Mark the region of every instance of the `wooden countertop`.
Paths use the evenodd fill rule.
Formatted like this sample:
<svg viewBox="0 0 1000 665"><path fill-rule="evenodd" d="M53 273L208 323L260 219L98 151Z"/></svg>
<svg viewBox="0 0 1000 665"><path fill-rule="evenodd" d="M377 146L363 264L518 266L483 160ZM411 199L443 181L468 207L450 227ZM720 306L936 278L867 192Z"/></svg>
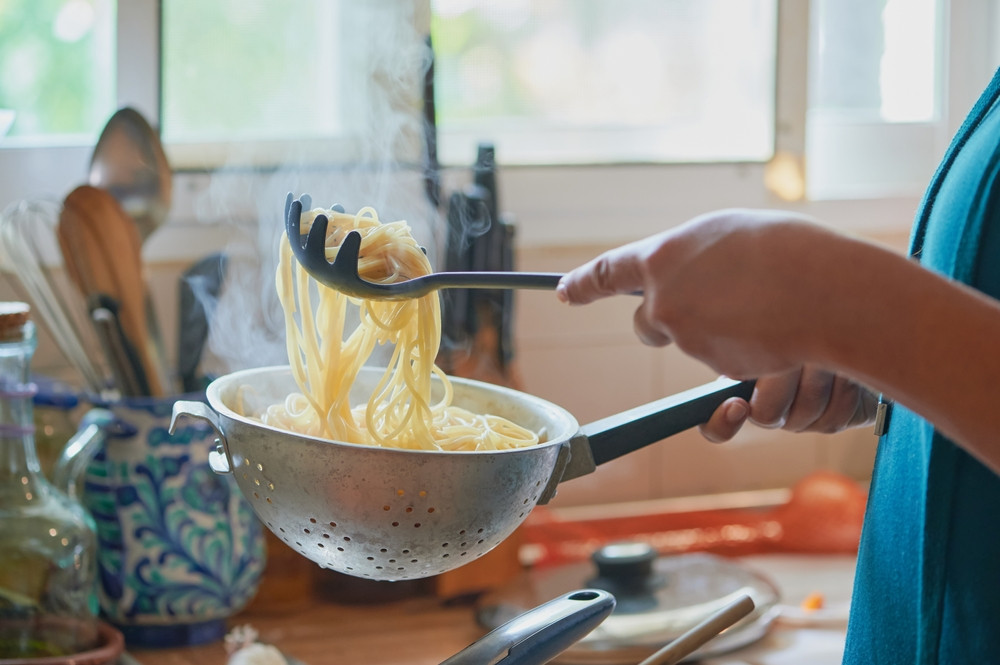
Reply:
<svg viewBox="0 0 1000 665"><path fill-rule="evenodd" d="M277 603L256 603L229 622L230 627L248 624L258 630L260 643L270 644L305 665L437 665L481 637L485 631L477 625L473 604L450 604L431 594L415 594L368 603L335 602L326 598L374 598L370 595L317 596L276 611ZM765 639L715 660L704 661L705 665L777 665L791 662L818 665L839 664L842 657L847 614L854 573L854 555L816 555L770 554L742 558L743 563L774 580L787 604ZM226 665L228 657L222 641L207 645L156 650L128 650L140 665ZM824 594L829 607L810 618L795 611L797 602L815 590ZM308 595L285 594L285 598L304 598ZM283 585L284 591L294 591L293 585Z"/></svg>
<svg viewBox="0 0 1000 665"><path fill-rule="evenodd" d="M232 618L231 627L250 623L259 633L259 642L276 646L284 653L308 665L436 665L482 636L484 632L476 623L473 608L469 606L447 606L439 599L430 596L370 605L340 605L316 600L296 610L284 613L247 612ZM141 665L225 665L228 658L222 641L207 645L156 650L128 650Z"/></svg>

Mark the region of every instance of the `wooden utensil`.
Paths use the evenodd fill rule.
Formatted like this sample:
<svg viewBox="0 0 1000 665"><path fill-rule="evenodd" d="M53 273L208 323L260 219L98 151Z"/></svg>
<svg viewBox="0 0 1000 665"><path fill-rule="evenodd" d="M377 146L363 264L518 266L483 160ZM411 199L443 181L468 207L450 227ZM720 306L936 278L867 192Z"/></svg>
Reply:
<svg viewBox="0 0 1000 665"><path fill-rule="evenodd" d="M642 661L639 665L675 665L682 661L720 633L751 613L756 607L749 595L743 595L722 608L649 657Z"/></svg>
<svg viewBox="0 0 1000 665"><path fill-rule="evenodd" d="M145 309L147 297L141 262L141 240L136 226L108 191L88 185L80 185L65 198L57 230L61 250L70 276L90 304L108 297L118 304L121 327L140 364L136 373L144 378L149 395L162 396L164 392L162 367L147 328Z"/></svg>

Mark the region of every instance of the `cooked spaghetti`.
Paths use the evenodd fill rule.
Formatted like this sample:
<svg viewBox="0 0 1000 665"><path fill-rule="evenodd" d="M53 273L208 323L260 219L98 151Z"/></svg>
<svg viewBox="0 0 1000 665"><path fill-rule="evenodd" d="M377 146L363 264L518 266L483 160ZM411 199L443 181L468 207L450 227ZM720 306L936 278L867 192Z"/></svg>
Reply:
<svg viewBox="0 0 1000 665"><path fill-rule="evenodd" d="M282 404L271 405L261 419L267 424L297 432L347 442L399 448L439 450L497 450L534 445L540 440L536 434L499 416L475 414L452 404L452 386L446 375L434 364L441 338L440 302L436 293L408 300L372 300L352 298L315 282L295 260L286 236L282 235L275 286L285 315L287 352L293 375L301 392L290 395ZM368 207L353 215L318 208L302 212L301 225L304 234L319 213L329 218L326 246L327 260L333 260L344 237L353 229L362 234L358 274L375 283L392 283L431 273L430 263L412 236L406 222L381 223L374 209ZM351 406L348 396L358 374L378 345L392 345L391 359L365 404ZM360 322L355 329L347 331L348 306L357 306ZM438 402L432 402L431 389L434 375L445 389Z"/></svg>

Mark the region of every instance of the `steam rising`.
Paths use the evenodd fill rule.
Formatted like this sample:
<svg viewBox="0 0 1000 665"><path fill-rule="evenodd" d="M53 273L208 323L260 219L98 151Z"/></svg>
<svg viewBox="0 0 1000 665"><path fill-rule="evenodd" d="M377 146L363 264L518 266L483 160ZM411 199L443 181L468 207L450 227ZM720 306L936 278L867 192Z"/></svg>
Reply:
<svg viewBox="0 0 1000 665"><path fill-rule="evenodd" d="M277 298L274 281L280 236L284 229L283 210L286 193L311 194L314 206L328 207L338 202L351 212L366 206L375 207L383 221L406 219L413 228L414 235L426 248L434 264L441 221L425 195L422 166L424 128L421 112L421 87L431 56L412 3L383 1L341 4L340 23L331 38L349 40L337 51L345 60L333 94L328 94L330 82L316 81L317 88L325 88L324 98L337 100L330 112L339 112L346 135L320 141L304 141L288 149L277 168L262 170L247 167L264 161L260 146L242 146L230 151L227 167L215 173L197 202L198 222L231 225L234 237L225 250L230 257L225 285L215 308L203 364L204 373L219 375L246 368L286 363L284 315ZM299 99L272 99L270 105L308 104L317 98L305 90ZM306 44L291 43L285 49L302 49Z"/></svg>

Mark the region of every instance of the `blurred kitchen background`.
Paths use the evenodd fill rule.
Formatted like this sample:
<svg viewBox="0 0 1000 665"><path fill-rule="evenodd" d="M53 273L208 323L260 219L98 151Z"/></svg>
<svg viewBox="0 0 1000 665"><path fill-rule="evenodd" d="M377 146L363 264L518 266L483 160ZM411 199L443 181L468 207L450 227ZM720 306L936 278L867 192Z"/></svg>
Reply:
<svg viewBox="0 0 1000 665"><path fill-rule="evenodd" d="M226 281L214 312L201 370L203 376L285 361L282 322L272 289L275 254L285 193L310 193L317 205L374 206L383 219L408 219L439 270L458 261L497 260L521 270L564 271L617 244L633 241L718 207L773 207L798 211L905 252L910 221L937 159L998 62L999 11L996 0L370 0L366 2L229 0L0 0L0 209L25 201L58 201L87 180L95 144L108 119L121 107L133 107L158 130L171 169L172 193L167 219L142 245L143 264L170 367L178 362L179 277L196 262L219 251L229 257ZM633 336L630 297L570 310L546 292L522 292L496 302L449 304L444 362L454 371L502 381L565 406L584 423L712 379L711 371L672 349L646 349ZM747 427L731 445L710 445L692 431L601 468L600 472L561 486L554 508L717 499L717 505L765 503L813 472L828 469L865 484L877 444L869 428L835 435L797 435ZM42 324L34 371L80 386L84 380ZM0 299L26 298L16 267L6 261ZM41 259L54 274L63 268L54 240Z"/></svg>

